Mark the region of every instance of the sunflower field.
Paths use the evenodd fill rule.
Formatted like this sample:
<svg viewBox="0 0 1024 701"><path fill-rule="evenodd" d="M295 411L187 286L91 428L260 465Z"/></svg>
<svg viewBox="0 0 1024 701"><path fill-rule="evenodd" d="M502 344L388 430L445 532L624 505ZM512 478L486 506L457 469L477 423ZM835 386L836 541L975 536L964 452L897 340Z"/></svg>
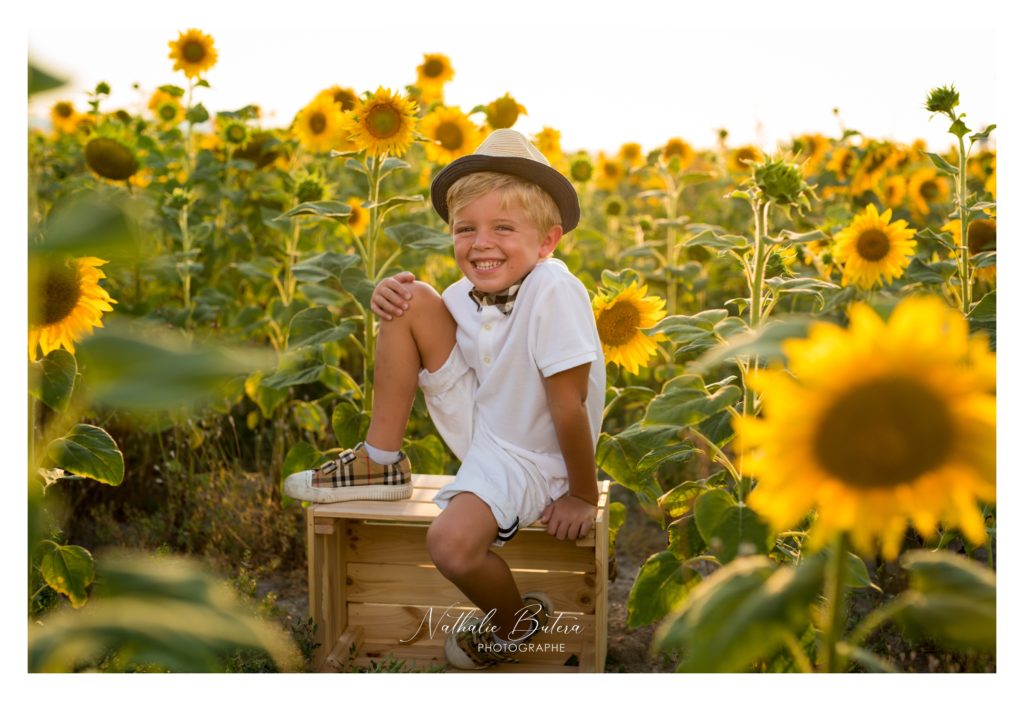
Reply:
<svg viewBox="0 0 1024 701"><path fill-rule="evenodd" d="M676 671L903 671L912 667L903 651L942 650L973 671L995 671L996 157L991 125L970 125L954 86L940 86L904 108L950 124L947 144L894 143L849 129L836 134L800 134L770 152L720 136L714 149L695 149L681 135L650 151L628 142L616 152L564 152L555 127L529 135L546 158L578 187L583 220L555 251L589 290L608 366L606 406L597 455L600 478L613 480L612 535L629 518L656 523L663 537L631 577L625 625L654 628L651 652L671 656ZM327 85L284 127L267 126L256 103L212 114L202 105L218 55L213 36L191 28L168 41L179 82L157 87L140 113L104 108L111 88L101 81L82 103L52 103L49 128L29 132L29 669L35 671L299 671L309 664L313 637L307 620L279 621L274 595L258 593L259 577L304 568L304 509L281 493L281 481L361 441L369 422L376 324L368 299L379 280L405 270L441 290L459 279L449 236L425 196L434 173L454 159L472 152L492 129L514 127L527 108L502 88L468 111L445 102L445 86L456 75L447 55L426 54L413 84L366 90ZM417 398L404 447L416 471L452 474L459 468ZM29 99L40 103L61 80L29 65Z"/></svg>

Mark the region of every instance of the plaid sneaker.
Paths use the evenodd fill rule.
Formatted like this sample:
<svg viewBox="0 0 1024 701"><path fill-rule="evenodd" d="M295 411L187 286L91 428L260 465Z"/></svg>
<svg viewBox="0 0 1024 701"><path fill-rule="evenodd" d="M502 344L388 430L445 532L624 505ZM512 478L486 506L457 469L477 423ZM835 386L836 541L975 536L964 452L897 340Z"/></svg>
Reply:
<svg viewBox="0 0 1024 701"><path fill-rule="evenodd" d="M508 650L497 641L491 632L481 632L482 619L478 617L470 617L454 632L450 634L445 643L445 653L448 663L459 669L482 669L498 663L514 663L517 649ZM539 592L530 592L523 595L523 604L534 624L529 633L521 638L511 642L518 648L536 636L547 623L553 612L553 605L547 596Z"/></svg>
<svg viewBox="0 0 1024 701"><path fill-rule="evenodd" d="M308 470L290 475L284 481L284 493L290 497L309 502L335 502L353 500L397 500L409 498L412 494L411 463L404 453L400 453L399 460L389 465L382 465L370 459L362 442L353 449L345 450L334 459L313 470Z"/></svg>

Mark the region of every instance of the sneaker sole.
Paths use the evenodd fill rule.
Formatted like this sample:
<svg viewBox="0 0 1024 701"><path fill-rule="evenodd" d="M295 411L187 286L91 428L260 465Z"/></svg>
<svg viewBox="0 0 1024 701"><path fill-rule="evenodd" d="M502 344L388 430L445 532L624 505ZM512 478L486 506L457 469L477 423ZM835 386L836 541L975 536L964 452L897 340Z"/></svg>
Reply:
<svg viewBox="0 0 1024 701"><path fill-rule="evenodd" d="M390 501L406 499L412 496L413 486L410 482L404 485L372 485L330 488L317 488L301 485L290 487L285 490L286 495L298 500L320 503L330 503L355 500L367 500Z"/></svg>
<svg viewBox="0 0 1024 701"><path fill-rule="evenodd" d="M480 665L473 661L459 646L456 641L456 637L453 632L447 638L445 642L444 649L445 656L447 661L450 665L459 669L470 670L475 670L484 669L492 665L486 664Z"/></svg>

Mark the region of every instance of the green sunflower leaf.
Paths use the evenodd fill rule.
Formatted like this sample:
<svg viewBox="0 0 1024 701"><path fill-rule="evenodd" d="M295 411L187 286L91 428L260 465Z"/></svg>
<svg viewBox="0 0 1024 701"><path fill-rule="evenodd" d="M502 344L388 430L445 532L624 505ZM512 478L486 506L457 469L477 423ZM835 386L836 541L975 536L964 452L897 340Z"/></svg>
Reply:
<svg viewBox="0 0 1024 701"><path fill-rule="evenodd" d="M706 229L685 241L685 246L689 247L698 246L722 251L729 250L740 251L751 247L751 243L746 237L735 234L729 234L719 230L715 229Z"/></svg>
<svg viewBox="0 0 1024 701"><path fill-rule="evenodd" d="M50 442L47 448L47 455L56 465L68 472L93 479L104 484L115 486L122 482L125 469L123 455L112 437L103 428L79 423L66 435Z"/></svg>
<svg viewBox="0 0 1024 701"><path fill-rule="evenodd" d="M186 114L186 118L191 124L203 123L209 120L210 116L208 111L202 103L200 103L193 106Z"/></svg>
<svg viewBox="0 0 1024 701"><path fill-rule="evenodd" d="M778 567L765 556L752 556L738 559L718 570L694 588L681 608L672 614L655 632L653 647L661 651L679 650L684 654L677 671L696 672L746 672L757 660L769 657L782 647L789 633L799 638L809 623L811 606L820 594L824 571L824 558L813 557L796 566Z"/></svg>
<svg viewBox="0 0 1024 701"><path fill-rule="evenodd" d="M941 155L930 152L925 152L925 153L936 167L946 173L955 176L959 174L959 169L955 166L947 162Z"/></svg>
<svg viewBox="0 0 1024 701"><path fill-rule="evenodd" d="M273 375L263 380L263 385L273 389L282 389L293 386L318 382L325 366L320 347L307 345L287 351L281 356L277 370Z"/></svg>
<svg viewBox="0 0 1024 701"><path fill-rule="evenodd" d="M271 387L263 383L264 373L259 371L246 378L245 389L246 394L259 408L264 418L270 419L277 406L284 402L288 395L288 390Z"/></svg>
<svg viewBox="0 0 1024 701"><path fill-rule="evenodd" d="M978 142L976 141L987 139L991 132L996 128L995 124L988 125L984 130L970 135L970 141L973 143Z"/></svg>
<svg viewBox="0 0 1024 701"><path fill-rule="evenodd" d="M294 275L299 281L316 283L331 278L341 282L352 267L360 267L361 259L359 255L346 255L330 252L318 254L295 265L292 269Z"/></svg>
<svg viewBox="0 0 1024 701"><path fill-rule="evenodd" d="M780 317L772 320L759 329L736 333L727 338L726 342L718 345L687 366L687 371L699 374L704 374L724 363L734 361L739 358L756 356L763 362L783 359L784 355L781 349L782 342L788 339L806 337L809 325L813 322L810 318L798 317L784 318Z"/></svg>
<svg viewBox="0 0 1024 701"><path fill-rule="evenodd" d="M962 119L956 119L951 125L948 131L960 138L970 133L970 129L965 124Z"/></svg>
<svg viewBox="0 0 1024 701"><path fill-rule="evenodd" d="M701 580L700 574L670 551L663 551L650 556L640 569L627 600L627 624L633 628L650 625L662 619L676 608L686 599L687 595Z"/></svg>
<svg viewBox="0 0 1024 701"><path fill-rule="evenodd" d="M664 385L661 393L653 399L647 410L642 423L647 426L656 425L667 425L682 427L694 425L723 410L740 400L743 391L738 387L733 385L721 387L713 393L708 393L702 378L698 375L687 374L674 378Z"/></svg>
<svg viewBox="0 0 1024 701"><path fill-rule="evenodd" d="M30 97L35 94L57 88L65 84L66 81L51 74L41 69L29 61L28 66L28 96Z"/></svg>
<svg viewBox="0 0 1024 701"><path fill-rule="evenodd" d="M447 452L445 446L437 435L431 434L418 439L403 439L402 451L408 456L414 472L426 474L445 474L445 468L447 461Z"/></svg>
<svg viewBox="0 0 1024 701"><path fill-rule="evenodd" d="M444 250L450 249L452 245L452 240L449 234L415 223L405 223L385 228L385 233L402 248L419 249Z"/></svg>
<svg viewBox="0 0 1024 701"><path fill-rule="evenodd" d="M310 215L318 216L332 221L347 220L351 214L352 208L344 202L327 200L325 201L319 201L305 202L280 215L276 219L280 220L290 218L297 216Z"/></svg>
<svg viewBox="0 0 1024 701"><path fill-rule="evenodd" d="M669 524L668 529L669 542L668 549L682 559L694 558L706 550L706 544L701 536L696 524L696 519L692 513L688 513Z"/></svg>
<svg viewBox="0 0 1024 701"><path fill-rule="evenodd" d="M72 395L77 374L77 362L74 356L63 349L57 349L47 354L41 361L32 363L29 390L32 395L52 409L59 412L65 410Z"/></svg>
<svg viewBox="0 0 1024 701"><path fill-rule="evenodd" d="M693 508L697 526L704 541L709 544L709 550L723 563L731 561L743 550L752 551L745 554L767 553L774 541L774 536L767 524L760 518L758 514L745 505L737 502L728 491L716 489L705 492L698 497Z"/></svg>
<svg viewBox="0 0 1024 701"><path fill-rule="evenodd" d="M905 605L895 618L913 639L931 639L957 647L994 649L996 642L996 582L994 573L978 563L947 551L914 550L905 554L901 561L910 578L910 589L899 596Z"/></svg>
<svg viewBox="0 0 1024 701"><path fill-rule="evenodd" d="M50 541L44 541L41 546L44 548L40 562L40 571L46 584L59 593L67 596L74 608L80 608L86 604L88 599L88 588L95 580L95 568L93 558L89 551L77 545L58 545Z"/></svg>
<svg viewBox="0 0 1024 701"><path fill-rule="evenodd" d="M294 499L284 494L283 488L284 480L292 474L308 470L316 469L325 460L325 456L310 444L304 441L299 441L291 446L285 458L281 471L280 479L282 502L284 506L294 503Z"/></svg>
<svg viewBox="0 0 1024 701"><path fill-rule="evenodd" d="M363 439L369 426L369 415L350 401L340 401L335 405L331 420L333 430L339 446L343 448L352 448Z"/></svg>
<svg viewBox="0 0 1024 701"><path fill-rule="evenodd" d="M288 347L293 349L313 345L320 345L334 341L340 341L351 335L356 329L356 324L348 320L335 325L334 316L326 307L312 307L296 314L290 321L288 336Z"/></svg>

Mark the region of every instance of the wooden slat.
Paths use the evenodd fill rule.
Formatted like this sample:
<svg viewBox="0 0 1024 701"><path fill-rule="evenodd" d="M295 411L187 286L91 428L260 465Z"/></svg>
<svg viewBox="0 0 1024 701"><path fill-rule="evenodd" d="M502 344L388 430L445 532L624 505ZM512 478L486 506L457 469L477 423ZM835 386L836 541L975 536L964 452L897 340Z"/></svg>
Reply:
<svg viewBox="0 0 1024 701"><path fill-rule="evenodd" d="M480 611L474 607L438 607L350 603L349 608L350 625L362 628L366 644L387 644L396 649L419 648L442 645L464 614L480 615ZM593 641L595 617L591 615L556 612L546 625L547 630L538 634L531 642L558 646L559 649L523 651L534 659L567 659L572 654L579 654L585 644Z"/></svg>
<svg viewBox="0 0 1024 701"><path fill-rule="evenodd" d="M343 536L349 562L433 565L426 547L427 524L380 524L349 521ZM595 572L595 560L593 551L575 547L575 541L561 541L543 531L526 530L519 533L503 547L492 549L513 569L539 569Z"/></svg>
<svg viewBox="0 0 1024 701"><path fill-rule="evenodd" d="M434 568L426 566L350 563L347 570L347 598L348 602L403 604L413 601L418 605L445 607L458 604L467 605L468 601L464 594ZM594 587L596 575L567 572L516 571L513 576L521 592L536 590L545 592L551 599L556 610L574 612L593 613L595 609Z"/></svg>
<svg viewBox="0 0 1024 701"><path fill-rule="evenodd" d="M595 553L596 561L595 600L596 632L593 651L595 672L603 672L606 658L608 618L608 570L609 548L609 524L606 518L597 524Z"/></svg>

